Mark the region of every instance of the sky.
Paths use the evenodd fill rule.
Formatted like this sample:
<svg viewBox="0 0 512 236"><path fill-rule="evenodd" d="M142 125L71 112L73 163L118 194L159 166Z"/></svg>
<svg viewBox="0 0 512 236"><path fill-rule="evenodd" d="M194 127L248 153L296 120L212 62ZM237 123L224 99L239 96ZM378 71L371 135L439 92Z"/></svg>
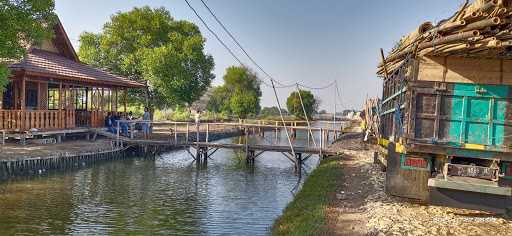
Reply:
<svg viewBox="0 0 512 236"><path fill-rule="evenodd" d="M436 23L452 15L462 4L464 0L390 0L386 1L372 0L257 0L204 0L253 58L274 78L286 84L300 83L312 87L321 87L337 81L341 96L337 99L334 87L312 91L321 101L320 108L332 112L336 107L337 111L348 109L360 109L366 97L380 97L382 82L376 75L376 67L380 60L380 47L387 53L399 39L419 26L422 22L429 21ZM176 20L187 20L197 24L206 40L205 51L214 57L216 78L212 85L220 85L226 68L238 63L204 26L189 8L184 0L90 0L86 1L56 0L56 10L74 46L78 51L80 34L85 31L100 33L104 24L116 13L147 5L151 7L165 7ZM237 55L262 78L267 79L243 54L203 6L200 0L188 0L208 24ZM273 89L263 86L262 106L276 106L276 101ZM283 106L288 95L294 89L278 89L278 96Z"/></svg>

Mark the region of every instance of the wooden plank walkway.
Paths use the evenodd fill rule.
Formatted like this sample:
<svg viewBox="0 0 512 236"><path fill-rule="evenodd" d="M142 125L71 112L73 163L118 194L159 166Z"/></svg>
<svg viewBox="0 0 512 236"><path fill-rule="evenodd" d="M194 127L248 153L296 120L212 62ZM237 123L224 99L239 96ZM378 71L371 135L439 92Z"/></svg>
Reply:
<svg viewBox="0 0 512 236"><path fill-rule="evenodd" d="M304 130L309 132L310 136L316 131L320 139L319 147L313 146L304 146L274 145L252 144L216 143L209 140L209 133L213 126L218 126L226 128L237 128L247 134L252 132L253 135L264 134L264 129L271 129L278 133L284 126L263 124L229 123L202 123L198 124L186 122L160 122L142 121L142 123L151 123L152 125L169 126L171 133L166 137L148 139L132 138L121 136L120 133L114 134L103 131L97 131L98 134L111 138L130 145L151 146L180 147L193 147L197 149L220 149L218 148L228 149L243 150L247 152L251 151L266 152L268 151L273 152L303 154L334 155L339 154L326 147L330 132L335 137L342 133L341 129L311 127L299 126L288 126L287 129L291 129L294 136L296 130ZM198 135L199 130L203 130L205 137L204 141L200 141L194 142L187 138L192 134ZM185 134L185 140L179 140L178 134ZM182 131L178 131L178 126L186 126L186 130ZM130 121L129 124L134 123L141 123L141 121ZM204 129L199 129L202 125Z"/></svg>
<svg viewBox="0 0 512 236"><path fill-rule="evenodd" d="M245 150L245 149L257 151L283 152L288 153L292 152L291 148L290 146L276 145L272 145L250 144L249 145L243 144L224 143L198 142L193 142L188 144L184 144L183 146L201 147L216 148L234 149ZM326 148L305 147L301 146L294 146L293 148L296 153L314 154L333 155L337 155L338 153Z"/></svg>

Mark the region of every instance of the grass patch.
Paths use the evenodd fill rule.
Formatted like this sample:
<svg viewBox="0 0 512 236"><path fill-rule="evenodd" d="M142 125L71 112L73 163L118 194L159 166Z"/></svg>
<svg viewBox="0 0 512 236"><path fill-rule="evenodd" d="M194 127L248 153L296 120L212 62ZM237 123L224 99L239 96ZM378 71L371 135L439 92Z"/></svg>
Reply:
<svg viewBox="0 0 512 236"><path fill-rule="evenodd" d="M272 230L273 235L315 235L325 225L326 219L325 211L329 201L329 196L336 191L336 184L342 172L341 161L341 157L334 157L323 160L320 164L309 176L299 193L295 197L293 201L289 203L284 211L282 216L277 219L274 223Z"/></svg>

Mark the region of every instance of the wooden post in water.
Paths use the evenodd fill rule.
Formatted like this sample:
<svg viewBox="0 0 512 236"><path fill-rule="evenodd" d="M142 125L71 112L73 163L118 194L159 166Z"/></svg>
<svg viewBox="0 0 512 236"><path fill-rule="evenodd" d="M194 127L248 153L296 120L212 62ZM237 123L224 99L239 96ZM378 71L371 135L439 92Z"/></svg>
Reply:
<svg viewBox="0 0 512 236"><path fill-rule="evenodd" d="M311 145L310 144L311 134L312 133L310 128L308 128L307 137L307 146Z"/></svg>
<svg viewBox="0 0 512 236"><path fill-rule="evenodd" d="M323 141L323 128L320 128L320 157L322 157Z"/></svg>
<svg viewBox="0 0 512 236"><path fill-rule="evenodd" d="M302 162L302 153L296 153L296 173L300 176L301 176Z"/></svg>
<svg viewBox="0 0 512 236"><path fill-rule="evenodd" d="M206 138L206 143L210 142L209 141L209 123L207 123L206 126L206 137L205 140Z"/></svg>
<svg viewBox="0 0 512 236"><path fill-rule="evenodd" d="M247 158L249 154L248 150L249 150L248 144L249 146L248 140L249 142L248 138L248 134L249 133L245 132L245 146L246 158Z"/></svg>
<svg viewBox="0 0 512 236"><path fill-rule="evenodd" d="M177 123L174 123L174 142L176 146L178 143L178 138L177 127Z"/></svg>
<svg viewBox="0 0 512 236"><path fill-rule="evenodd" d="M187 142L184 142L188 144L189 142L189 124L187 121L186 128L186 139L185 137L186 141Z"/></svg>

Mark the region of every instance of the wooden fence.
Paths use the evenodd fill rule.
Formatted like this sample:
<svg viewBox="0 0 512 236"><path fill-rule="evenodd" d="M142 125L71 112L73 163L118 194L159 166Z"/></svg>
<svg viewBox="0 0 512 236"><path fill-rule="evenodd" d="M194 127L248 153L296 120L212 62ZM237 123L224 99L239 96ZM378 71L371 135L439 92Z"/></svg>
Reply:
<svg viewBox="0 0 512 236"><path fill-rule="evenodd" d="M41 130L61 129L70 128L75 128L75 111L73 110L0 110L0 130L15 131L26 131L35 128Z"/></svg>

